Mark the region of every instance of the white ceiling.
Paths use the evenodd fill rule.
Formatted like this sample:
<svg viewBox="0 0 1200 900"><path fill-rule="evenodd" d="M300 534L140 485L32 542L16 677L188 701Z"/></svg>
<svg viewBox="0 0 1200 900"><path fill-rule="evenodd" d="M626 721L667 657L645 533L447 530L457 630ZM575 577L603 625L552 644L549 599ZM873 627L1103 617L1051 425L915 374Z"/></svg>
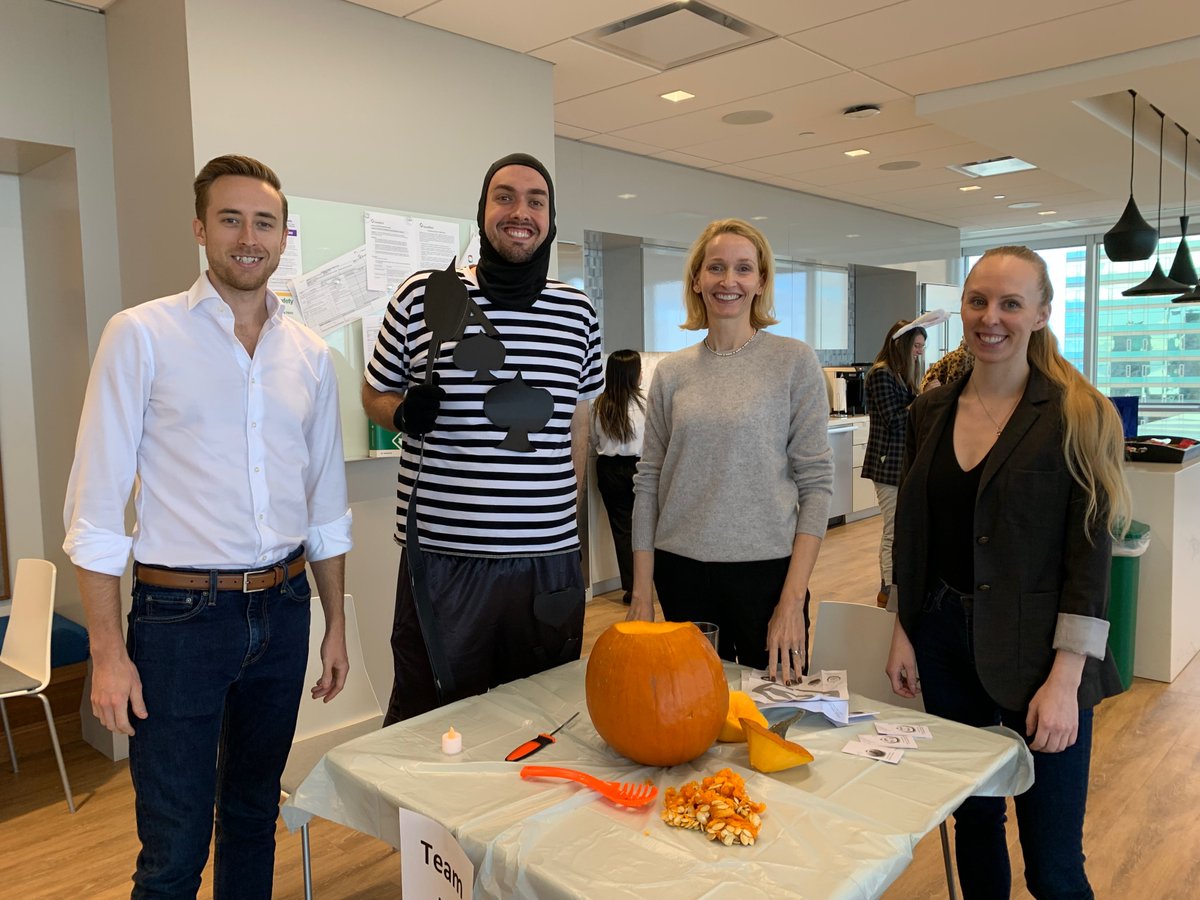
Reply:
<svg viewBox="0 0 1200 900"><path fill-rule="evenodd" d="M1196 0L797 0L713 0L707 4L772 34L758 43L662 72L586 44L575 36L667 4L664 0L347 0L383 12L547 60L554 65L556 132L559 136L958 227L968 234L1034 226L1051 229L1114 222L1129 195L1129 144L1127 123L1114 129L1080 108L1076 101L1133 89L1192 133L1190 195L1200 200L1200 11ZM1135 190L1141 210L1153 223L1157 186L1157 116L1141 104L1138 134L1153 149L1138 151ZM944 167L1010 154L1038 165L1036 170L972 181ZM1168 125L1163 217L1182 204L1181 133ZM721 122L722 115L743 110L766 110L772 120L739 127ZM882 114L866 119L843 118L843 108L878 103ZM674 105L658 96L681 88L696 97ZM882 163L915 160L919 166L901 171L880 170ZM1037 209L1010 210L1007 203L1040 200ZM870 155L849 159L843 151L864 148ZM967 193L957 190L970 182L983 189Z"/></svg>

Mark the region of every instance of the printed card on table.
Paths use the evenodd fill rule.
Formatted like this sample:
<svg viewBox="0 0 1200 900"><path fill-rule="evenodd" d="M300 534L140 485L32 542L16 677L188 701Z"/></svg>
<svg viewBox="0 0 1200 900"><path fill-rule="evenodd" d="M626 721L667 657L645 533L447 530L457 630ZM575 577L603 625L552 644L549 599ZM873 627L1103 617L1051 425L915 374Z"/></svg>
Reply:
<svg viewBox="0 0 1200 900"><path fill-rule="evenodd" d="M898 723L875 722L876 733L880 735L906 735L918 739L932 739L932 734L927 726Z"/></svg>
<svg viewBox="0 0 1200 900"><path fill-rule="evenodd" d="M859 741L868 745L901 749L917 749L919 744L912 736L908 735L863 734L858 736Z"/></svg>
<svg viewBox="0 0 1200 900"><path fill-rule="evenodd" d="M857 741L851 741L843 747L842 752L872 760L885 762L891 764L898 764L903 757L905 751L873 746Z"/></svg>

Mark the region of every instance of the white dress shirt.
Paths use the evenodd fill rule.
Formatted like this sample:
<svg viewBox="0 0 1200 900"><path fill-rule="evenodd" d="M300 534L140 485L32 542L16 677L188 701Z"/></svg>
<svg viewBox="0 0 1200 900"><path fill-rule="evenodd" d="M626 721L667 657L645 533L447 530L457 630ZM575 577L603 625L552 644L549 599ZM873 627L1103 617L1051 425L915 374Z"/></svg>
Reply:
<svg viewBox="0 0 1200 900"><path fill-rule="evenodd" d="M66 552L76 566L115 576L124 572L131 548L136 561L160 566L243 570L275 563L303 542L310 561L340 555L351 548L351 514L348 506L336 380L329 348L312 331L285 317L277 297L267 292L268 316L251 359L234 334L234 315L203 274L187 292L151 301L118 313L106 326L91 370L65 502ZM125 532L125 508L136 478L134 536Z"/></svg>
<svg viewBox="0 0 1200 900"><path fill-rule="evenodd" d="M591 438L598 456L630 456L637 457L641 455L645 425L645 411L643 406L634 401L629 404L628 411L633 434L629 441L623 442L614 436L610 436L603 428L596 413L595 400L591 407Z"/></svg>

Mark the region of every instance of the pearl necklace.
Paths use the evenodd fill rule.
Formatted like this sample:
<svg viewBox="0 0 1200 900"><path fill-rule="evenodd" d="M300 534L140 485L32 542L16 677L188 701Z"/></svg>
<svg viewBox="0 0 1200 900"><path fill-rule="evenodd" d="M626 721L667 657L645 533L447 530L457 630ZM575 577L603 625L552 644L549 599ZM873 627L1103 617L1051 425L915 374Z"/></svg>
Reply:
<svg viewBox="0 0 1200 900"><path fill-rule="evenodd" d="M716 351L709 343L707 335L703 341L705 347L714 355L720 357L730 357L739 353L747 347L754 339L758 333L758 329L755 329L747 340L740 346L735 349L728 351Z"/></svg>

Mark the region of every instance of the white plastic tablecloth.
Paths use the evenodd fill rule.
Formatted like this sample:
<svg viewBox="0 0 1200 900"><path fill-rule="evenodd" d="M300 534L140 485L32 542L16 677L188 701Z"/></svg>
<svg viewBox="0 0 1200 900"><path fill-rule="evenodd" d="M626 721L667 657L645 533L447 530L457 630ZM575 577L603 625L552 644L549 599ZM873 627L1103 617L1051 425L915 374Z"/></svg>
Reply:
<svg viewBox="0 0 1200 900"><path fill-rule="evenodd" d="M879 709L879 720L928 725L934 735L895 766L843 754L840 749L857 733L874 732L872 721L839 729L810 713L787 734L815 756L809 765L766 776L748 768L746 744L718 744L692 763L667 769L639 766L612 751L591 727L584 696L584 660L472 697L341 745L326 755L283 807L284 820L293 830L314 814L399 845L398 808L403 807L436 819L453 832L476 867L475 898L644 898L659 893L673 900L740 898L876 898L910 864L914 845L971 794L998 796L1020 793L1032 783L1032 759L1017 735L981 730L872 700L852 700L852 707ZM750 797L768 804L758 841L751 847L727 847L696 832L669 827L660 819L662 791L712 774L727 765L744 777ZM641 810L620 809L579 784L547 780L524 781L518 774L523 763L504 762L504 756L524 741L565 721L577 710L579 717L527 763L578 768L607 780L654 781L661 798ZM452 725L464 736L464 753L449 757L441 753L440 736ZM726 665L731 684L739 685L741 667Z"/></svg>

